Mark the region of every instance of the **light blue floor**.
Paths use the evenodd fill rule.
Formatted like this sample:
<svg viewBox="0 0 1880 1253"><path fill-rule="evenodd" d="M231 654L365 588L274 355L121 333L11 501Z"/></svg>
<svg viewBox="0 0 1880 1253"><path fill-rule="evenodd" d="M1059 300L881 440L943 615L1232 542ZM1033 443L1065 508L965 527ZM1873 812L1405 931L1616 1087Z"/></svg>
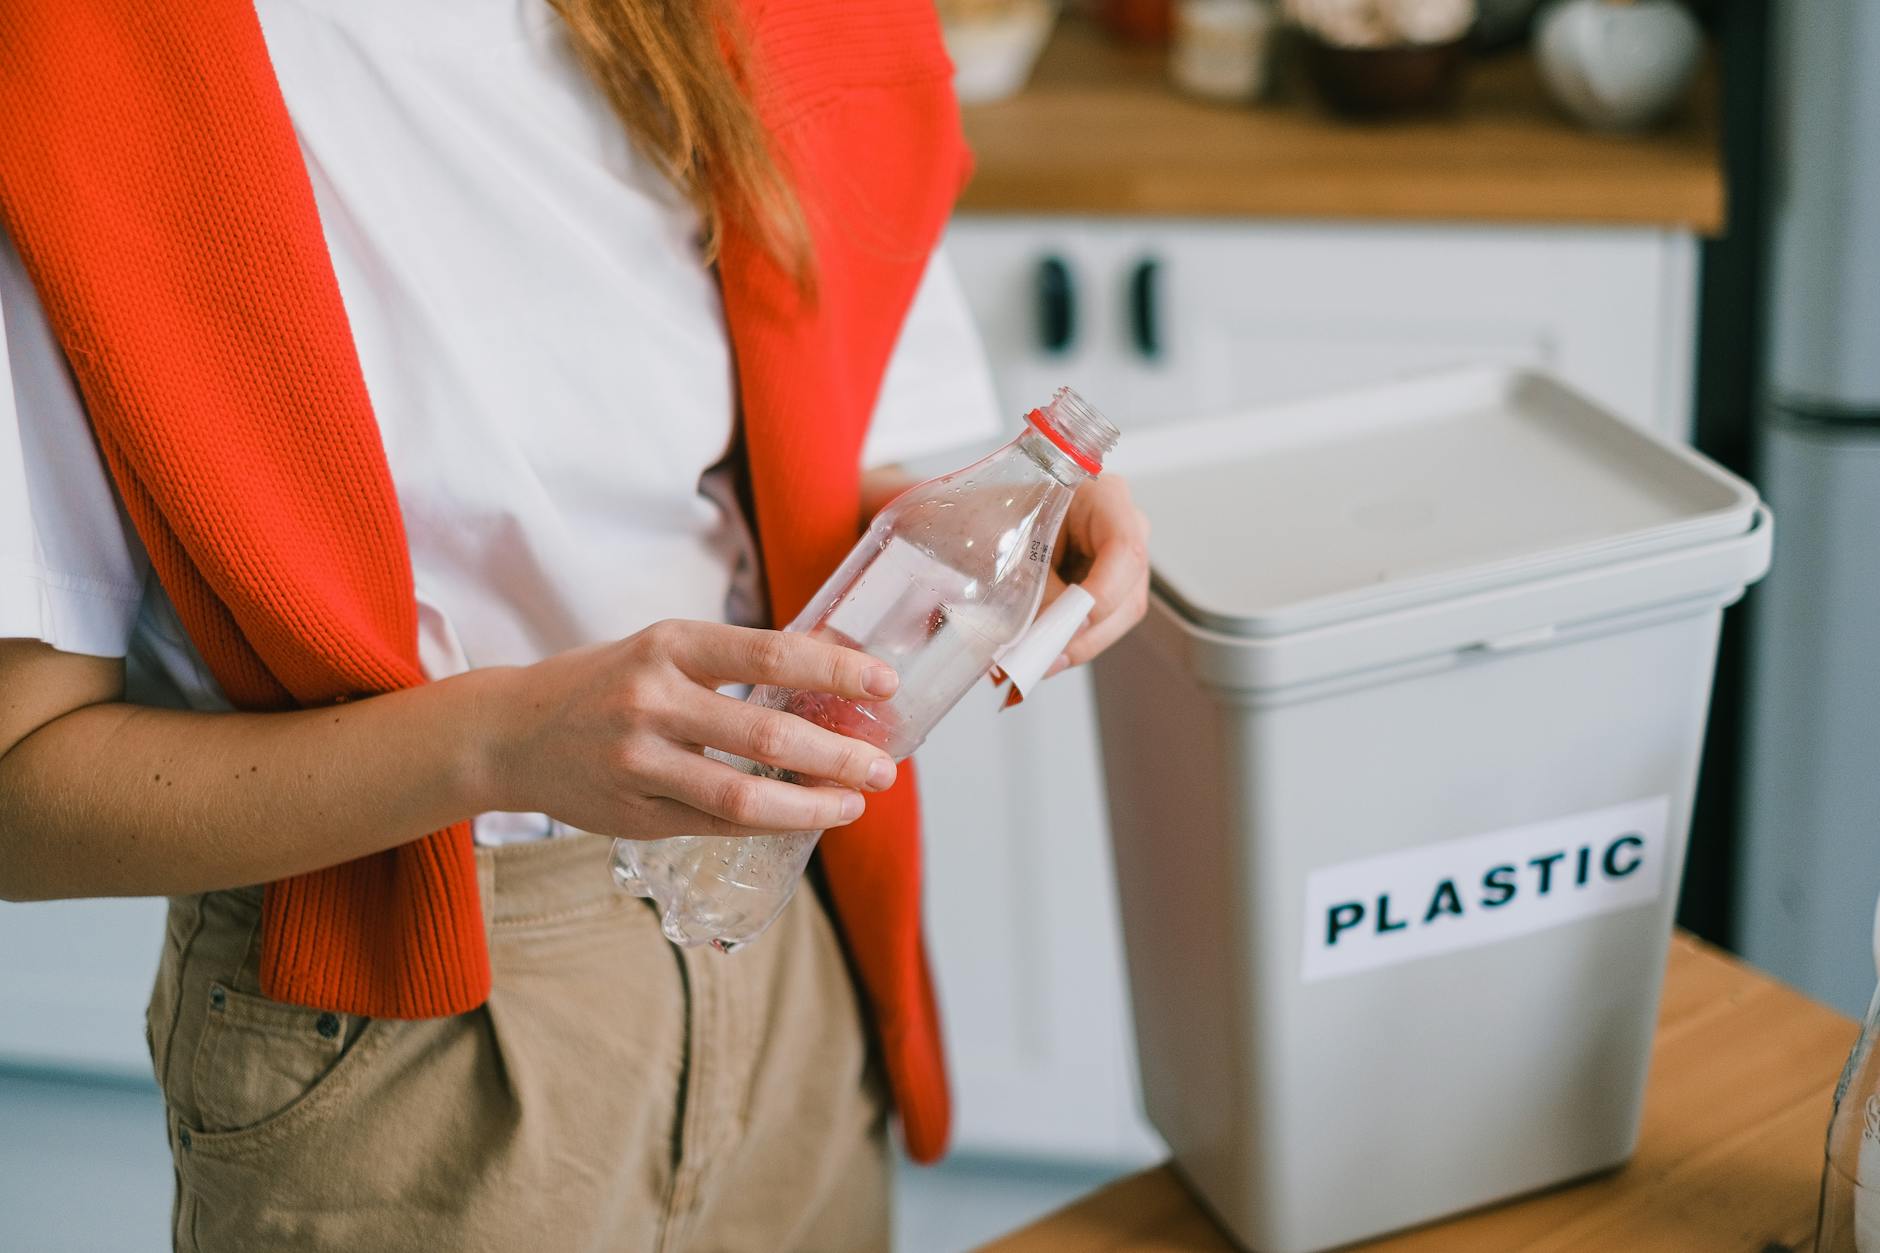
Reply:
<svg viewBox="0 0 1880 1253"><path fill-rule="evenodd" d="M165 1143L161 1105L154 1086L68 1081L0 1070L0 1248L43 1253L152 1253L167 1249L173 1175Z"/></svg>
<svg viewBox="0 0 1880 1253"><path fill-rule="evenodd" d="M1137 1167L1119 1165L1111 1168L956 1156L933 1168L902 1163L896 1177L894 1207L896 1253L961 1253L1025 1225Z"/></svg>
<svg viewBox="0 0 1880 1253"><path fill-rule="evenodd" d="M163 1137L161 1105L153 1087L111 1084L0 1070L0 1249L28 1253L159 1253L167 1248L172 1172ZM933 1169L902 1165L895 1188L896 1253L959 1253L1021 1225L1100 1185L1118 1171L1005 1160L960 1158Z"/></svg>

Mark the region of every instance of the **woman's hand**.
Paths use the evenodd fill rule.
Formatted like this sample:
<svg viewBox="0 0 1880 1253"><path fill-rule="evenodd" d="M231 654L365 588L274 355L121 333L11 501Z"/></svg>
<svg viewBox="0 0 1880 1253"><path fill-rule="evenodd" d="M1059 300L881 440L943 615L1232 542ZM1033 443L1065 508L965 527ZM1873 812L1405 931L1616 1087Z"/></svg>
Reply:
<svg viewBox="0 0 1880 1253"><path fill-rule="evenodd" d="M1073 498L1057 544L1046 604L1069 583L1080 583L1096 600L1090 616L1046 677L1091 660L1117 641L1145 615L1149 588L1148 520L1131 500L1127 484L1119 475L1105 475L1080 487Z"/></svg>
<svg viewBox="0 0 1880 1253"><path fill-rule="evenodd" d="M880 749L782 712L750 706L712 690L730 682L767 683L865 701L891 695L898 681L891 669L860 653L797 635L694 622L667 622L615 643L565 653L525 668L486 668L366 699L296 711L257 713L179 711L124 704L122 662L62 653L34 641L0 640L0 899L46 899L111 895L179 895L276 880L372 854L490 810L548 813L581 829L636 838L819 830L851 821L863 811L863 796L893 783L894 765ZM702 755L706 745L826 782L808 786L752 777Z"/></svg>
<svg viewBox="0 0 1880 1253"><path fill-rule="evenodd" d="M714 690L733 683L766 684L871 702L891 696L899 682L893 669L865 654L802 635L691 621L666 621L615 643L574 650L510 672L493 693L495 809L542 812L579 829L640 840L685 835L747 835L828 829L854 821L864 811L863 793L885 790L897 776L892 758L875 746L825 729L793 714L747 703ZM825 783L798 784L750 775L702 754L709 747Z"/></svg>
<svg viewBox="0 0 1880 1253"><path fill-rule="evenodd" d="M1081 583L1096 600L1090 617L1046 676L1091 660L1121 638L1146 612L1149 583L1147 544L1150 526L1144 514L1132 503L1126 481L1112 473L1084 484L1075 494L1058 540L1044 604L1050 604L1068 583ZM866 471L862 480L862 520L864 525L894 497L914 484L915 477L899 466Z"/></svg>

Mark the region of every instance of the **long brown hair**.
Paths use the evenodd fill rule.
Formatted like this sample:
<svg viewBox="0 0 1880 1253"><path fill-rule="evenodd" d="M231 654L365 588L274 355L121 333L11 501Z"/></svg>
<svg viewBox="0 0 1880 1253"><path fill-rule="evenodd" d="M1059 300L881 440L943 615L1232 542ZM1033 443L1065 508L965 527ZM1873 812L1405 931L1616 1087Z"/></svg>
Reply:
<svg viewBox="0 0 1880 1253"><path fill-rule="evenodd" d="M748 231L803 288L810 286L810 237L800 204L748 94L749 48L730 0L549 0L561 15L579 62L604 93L641 154L658 165L696 208L703 224L703 250L708 263L716 261L728 222Z"/></svg>

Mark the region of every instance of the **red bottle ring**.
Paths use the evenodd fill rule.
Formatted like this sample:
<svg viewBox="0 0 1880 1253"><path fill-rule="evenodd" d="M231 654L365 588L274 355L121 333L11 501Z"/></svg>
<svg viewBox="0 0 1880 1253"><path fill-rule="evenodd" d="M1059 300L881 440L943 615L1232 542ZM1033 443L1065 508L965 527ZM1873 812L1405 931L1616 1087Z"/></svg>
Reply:
<svg viewBox="0 0 1880 1253"><path fill-rule="evenodd" d="M1094 478L1102 473L1102 465L1073 446L1067 437L1050 423L1042 409L1035 408L1026 415L1028 422L1039 431L1078 466Z"/></svg>

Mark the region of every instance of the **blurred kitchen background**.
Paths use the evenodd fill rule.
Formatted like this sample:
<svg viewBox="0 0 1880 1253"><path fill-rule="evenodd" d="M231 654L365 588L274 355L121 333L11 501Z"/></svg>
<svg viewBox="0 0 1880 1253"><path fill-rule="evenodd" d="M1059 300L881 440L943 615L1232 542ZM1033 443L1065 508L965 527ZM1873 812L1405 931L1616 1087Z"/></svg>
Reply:
<svg viewBox="0 0 1880 1253"><path fill-rule="evenodd" d="M1774 574L1727 623L1681 921L1850 1014L1862 1011L1873 984L1868 942L1880 864L1880 176L1880 5L1841 0L1527 0L1253 0L942 0L978 168L951 232L951 252L979 317L1010 415L1069 381L1132 430L1456 365L1495 363L1547 369L1643 427L1689 442L1760 484L1778 519ZM987 694L941 727L923 753L929 851L929 926L950 1037L958 1105L956 1155L938 1170L902 1171L898 1223L905 1253L966 1248L1162 1154L1138 1107L1089 681L1078 673L996 720ZM144 1251L164 1247L171 1177L141 1029L163 906L154 900L0 906L0 1248Z"/></svg>

